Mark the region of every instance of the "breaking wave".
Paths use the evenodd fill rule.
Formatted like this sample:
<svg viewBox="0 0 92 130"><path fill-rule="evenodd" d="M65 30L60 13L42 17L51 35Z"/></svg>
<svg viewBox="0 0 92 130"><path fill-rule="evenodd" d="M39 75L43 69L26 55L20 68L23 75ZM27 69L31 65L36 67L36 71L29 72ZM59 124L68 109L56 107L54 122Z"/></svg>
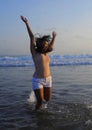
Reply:
<svg viewBox="0 0 92 130"><path fill-rule="evenodd" d="M91 55L85 54L87 55L50 55L51 60L50 65L51 66L57 66L72 65L92 65L92 55ZM34 64L31 56L1 56L0 59L0 67L27 67L34 66Z"/></svg>

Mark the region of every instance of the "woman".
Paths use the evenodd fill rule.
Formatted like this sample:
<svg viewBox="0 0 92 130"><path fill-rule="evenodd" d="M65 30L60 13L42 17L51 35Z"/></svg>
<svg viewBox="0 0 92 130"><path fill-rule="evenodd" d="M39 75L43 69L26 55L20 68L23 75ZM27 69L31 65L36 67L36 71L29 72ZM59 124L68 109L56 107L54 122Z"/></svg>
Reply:
<svg viewBox="0 0 92 130"><path fill-rule="evenodd" d="M32 87L34 91L37 101L36 106L36 110L42 108L42 105L44 100L49 101L51 97L52 89L52 79L49 66L50 60L49 55L48 57L48 53L52 51L53 49L54 41L55 43L56 33L54 32L52 32L52 40L49 35L43 36L44 37L39 37L35 39L34 35L29 25L28 21L25 17L21 16L22 21L24 22L27 28L28 33L30 38L30 49L34 63L35 67L35 71L32 78ZM36 41L36 45L35 43Z"/></svg>

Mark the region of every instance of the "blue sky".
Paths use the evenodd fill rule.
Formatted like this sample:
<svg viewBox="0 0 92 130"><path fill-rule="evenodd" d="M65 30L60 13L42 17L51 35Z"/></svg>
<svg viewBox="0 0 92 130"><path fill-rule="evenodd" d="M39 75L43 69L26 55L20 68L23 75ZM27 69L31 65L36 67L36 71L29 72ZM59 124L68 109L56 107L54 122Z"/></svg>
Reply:
<svg viewBox="0 0 92 130"><path fill-rule="evenodd" d="M24 24L20 19L20 15L24 15L29 21L31 27L35 35L37 33L46 34L50 34L53 32L51 31L56 31L57 35L55 46L53 53L56 54L92 54L92 26L92 0L0 0L0 55L14 55L19 54L28 55L30 54L29 47L29 38Z"/></svg>

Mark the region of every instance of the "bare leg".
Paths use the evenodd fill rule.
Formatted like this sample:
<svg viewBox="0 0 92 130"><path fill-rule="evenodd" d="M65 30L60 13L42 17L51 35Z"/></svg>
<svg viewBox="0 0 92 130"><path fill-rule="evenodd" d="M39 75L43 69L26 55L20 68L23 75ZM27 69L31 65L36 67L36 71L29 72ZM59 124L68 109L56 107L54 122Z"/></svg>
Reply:
<svg viewBox="0 0 92 130"><path fill-rule="evenodd" d="M43 88L39 89L34 90L36 97L37 100L36 109L40 109L42 106L44 98L44 92Z"/></svg>
<svg viewBox="0 0 92 130"><path fill-rule="evenodd" d="M52 87L44 87L44 98L47 102L48 101L51 99L52 91Z"/></svg>

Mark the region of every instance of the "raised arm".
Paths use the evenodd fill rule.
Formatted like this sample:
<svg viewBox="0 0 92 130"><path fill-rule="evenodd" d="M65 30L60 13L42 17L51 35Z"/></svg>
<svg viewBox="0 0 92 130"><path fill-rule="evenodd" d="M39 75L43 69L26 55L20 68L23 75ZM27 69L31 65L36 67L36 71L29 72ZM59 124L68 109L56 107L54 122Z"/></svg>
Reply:
<svg viewBox="0 0 92 130"><path fill-rule="evenodd" d="M50 48L54 49L53 48L53 46L55 42L56 37L56 33L54 32L52 32L52 39L50 43Z"/></svg>
<svg viewBox="0 0 92 130"><path fill-rule="evenodd" d="M35 46L34 35L30 27L27 19L23 16L21 16L22 21L24 22L27 28L28 33L30 38L30 50L33 56L34 56L36 52L35 51Z"/></svg>

